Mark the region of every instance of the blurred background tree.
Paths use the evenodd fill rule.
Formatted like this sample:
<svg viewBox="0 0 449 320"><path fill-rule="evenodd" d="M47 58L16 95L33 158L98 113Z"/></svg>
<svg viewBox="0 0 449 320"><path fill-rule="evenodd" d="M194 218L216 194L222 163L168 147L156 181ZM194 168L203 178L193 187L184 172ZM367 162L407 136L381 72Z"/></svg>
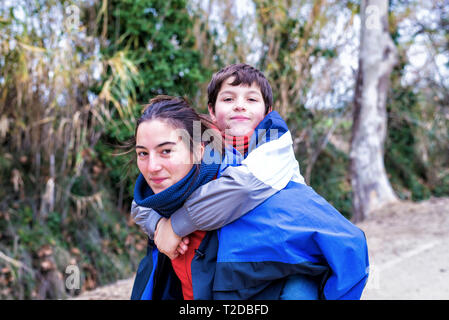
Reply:
<svg viewBox="0 0 449 320"><path fill-rule="evenodd" d="M206 111L208 81L214 72L229 63L247 62L262 70L273 85L275 108L285 117L293 135L296 154L306 181L348 218L352 217L352 191L349 168L350 144L361 25L358 1L187 0L95 0L91 1L71 0L6 0L0 6L0 298L59 298L133 275L146 248L146 239L129 218L129 209L136 173L132 153L116 156L134 132L134 124L143 104L156 94L186 95L201 112ZM390 1L389 14L390 33L398 51L398 63L393 70L387 94L387 129L385 145L385 168L393 189L400 199L418 201L434 196L449 196L449 90L448 4L446 0L404 1ZM64 285L67 265L76 265L81 271L80 289L68 290Z"/></svg>
<svg viewBox="0 0 449 320"><path fill-rule="evenodd" d="M387 129L387 113L386 108L387 96L390 86L391 73L398 60L397 48L391 37L390 32L388 15L389 11L389 0L362 0L360 7L361 27L360 44L356 85L354 96L354 104L350 159L351 159L351 180L353 195L353 215L354 221L361 221L370 216L373 211L397 201L397 197L392 188L386 173L384 161L384 148Z"/></svg>

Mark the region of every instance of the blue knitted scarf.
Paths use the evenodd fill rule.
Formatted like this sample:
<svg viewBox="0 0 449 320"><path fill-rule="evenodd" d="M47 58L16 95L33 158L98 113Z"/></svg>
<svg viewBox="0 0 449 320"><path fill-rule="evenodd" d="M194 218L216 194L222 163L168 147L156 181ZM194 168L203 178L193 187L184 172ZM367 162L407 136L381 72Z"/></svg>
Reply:
<svg viewBox="0 0 449 320"><path fill-rule="evenodd" d="M171 214L181 207L186 199L199 187L212 180L217 174L220 164L218 161L213 161L209 164L210 161L202 161L200 165L194 165L190 172L182 179L175 184L157 194L154 193L145 180L142 174L138 176L134 190L134 201L140 206L151 208L155 210L164 217L169 218Z"/></svg>

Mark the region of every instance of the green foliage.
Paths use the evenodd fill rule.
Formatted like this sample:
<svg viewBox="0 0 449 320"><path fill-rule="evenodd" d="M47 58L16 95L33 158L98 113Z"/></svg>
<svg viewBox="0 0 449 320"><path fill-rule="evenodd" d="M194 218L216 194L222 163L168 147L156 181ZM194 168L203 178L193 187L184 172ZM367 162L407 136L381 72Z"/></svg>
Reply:
<svg viewBox="0 0 449 320"><path fill-rule="evenodd" d="M38 253L45 245L52 248L57 271L63 272L66 266L74 261L80 267L83 290L133 274L146 248L146 238L138 228L129 222L129 210L137 168L131 161L135 155L115 156L118 147L134 135L134 124L141 111L140 105L156 94L196 96L198 82L203 81L208 74L200 64L200 53L194 49L195 39L191 33L193 23L186 9L186 1L99 1L97 7L83 6L75 0L74 5L86 10L81 12L83 27L74 31L66 30L64 25L33 25L25 31L15 26L23 24L13 17L2 24L0 67L2 75L0 85L0 171L2 184L0 190L0 251L12 259L23 262L25 267L19 269L0 259L0 298L35 298L44 272L40 268ZM25 15L42 22L53 11L63 10L64 2L36 2L26 0ZM94 71L101 71L101 82L93 75ZM17 274L12 278L3 279L3 269L8 275ZM68 46L60 46L62 40L68 40ZM19 41L27 49L18 46ZM128 162L130 171L126 176Z"/></svg>
<svg viewBox="0 0 449 320"><path fill-rule="evenodd" d="M138 229L123 222L122 217L105 197L105 208L100 208L93 206L89 206L78 215L72 215L67 219L63 221L59 212L50 212L44 224L33 216L33 210L28 206L8 210L0 221L0 250L12 258L25 263L27 268L33 268L33 273L22 271L11 287L2 291L0 297L5 298L28 299L36 297L38 283L36 280L41 272L39 266L34 264L40 249L47 245L51 246L57 270L64 271L68 265L75 263L81 270L81 287L88 288L93 285L105 284L120 278L131 275L137 267L137 263L144 253L146 239ZM0 266L12 268L0 261ZM88 278L95 282L85 283Z"/></svg>
<svg viewBox="0 0 449 320"><path fill-rule="evenodd" d="M145 103L151 98L158 94L194 97L198 89L198 83L206 81L206 69L200 65L200 53L194 49L195 41L192 32L193 22L186 9L187 2L183 0L173 0L169 1L157 0L128 0L124 1L110 1L108 8L107 17L108 25L106 35L108 45L101 48L103 55L112 56L120 50L127 50L126 58L133 62L138 69L139 84L129 89L135 90L134 102ZM119 187L117 191L118 198L123 198L128 205L132 199L133 187L137 172L136 167L131 165L134 153L124 156L113 156L117 151L117 146L123 145L134 136L134 125L125 127L122 114L114 113L111 119L105 123L105 133L96 148L100 160L107 168L112 181L112 186L126 185L125 194L118 194ZM132 111L128 116L129 123L133 124L140 114L141 109L138 104L130 102ZM120 92L120 96L115 97L117 101L123 100L123 95L127 92ZM108 75L113 75L111 70L107 70Z"/></svg>
<svg viewBox="0 0 449 320"><path fill-rule="evenodd" d="M197 82L205 81L203 73L204 69L200 64L200 53L194 49L195 41L191 31L193 22L186 9L187 2L183 0L172 0L168 1L160 0L128 0L124 1L111 1L109 5L108 31L107 33L108 45L103 48L105 55L126 48L130 53L128 57L138 65L140 77L144 80L142 85L137 88L137 101L144 103L154 95L161 94L195 96L197 89Z"/></svg>
<svg viewBox="0 0 449 320"><path fill-rule="evenodd" d="M349 174L348 175L349 161L348 155L338 150L330 143L320 154L315 165L314 171L312 175L310 184L318 194L322 196L331 204L343 215L350 220L352 213L352 191Z"/></svg>
<svg viewBox="0 0 449 320"><path fill-rule="evenodd" d="M433 195L438 196L449 195L448 172L439 179L438 175L447 167L449 161L447 152L449 143L446 126L439 127L434 116L436 111L435 106L429 105L421 92L409 87L402 86L398 80L402 69L399 65L393 74L392 90L387 103L388 123L387 139L385 145L385 165L392 184L401 199L417 201L426 199Z"/></svg>

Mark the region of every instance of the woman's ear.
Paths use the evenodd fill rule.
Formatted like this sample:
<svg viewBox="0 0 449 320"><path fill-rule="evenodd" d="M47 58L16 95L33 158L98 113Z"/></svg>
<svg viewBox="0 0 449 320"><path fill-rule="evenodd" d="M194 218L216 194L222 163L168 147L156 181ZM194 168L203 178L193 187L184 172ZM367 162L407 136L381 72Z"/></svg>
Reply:
<svg viewBox="0 0 449 320"><path fill-rule="evenodd" d="M201 144L200 147L200 159L202 159L204 155L205 148L203 144Z"/></svg>
<svg viewBox="0 0 449 320"><path fill-rule="evenodd" d="M195 147L194 154L194 164L198 164L201 163L202 160L204 155L204 150L205 148L203 144L201 143L200 143Z"/></svg>

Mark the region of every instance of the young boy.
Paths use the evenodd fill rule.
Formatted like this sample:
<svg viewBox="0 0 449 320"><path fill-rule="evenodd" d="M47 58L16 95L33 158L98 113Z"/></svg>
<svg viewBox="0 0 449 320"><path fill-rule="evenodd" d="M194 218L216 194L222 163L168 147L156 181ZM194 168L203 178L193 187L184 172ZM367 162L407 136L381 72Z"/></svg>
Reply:
<svg viewBox="0 0 449 320"><path fill-rule="evenodd" d="M287 132L280 143L276 143L277 158L273 158L273 153L262 155L259 159L264 165L264 173L260 175L261 168L253 161L242 161L242 167L230 167L221 174L220 181L212 181L196 191L195 201L186 201L183 208L179 210L169 219L163 218L156 212L148 208L139 207L133 201L132 214L136 221L150 237L154 239L159 251L173 259L187 251L188 237L181 243L181 239L196 230L212 230L217 229L235 220L257 206L273 194L285 187L291 179L303 183L305 182L299 172L299 166L294 154L290 133ZM272 112L272 90L268 81L260 71L246 64L234 64L226 67L214 74L208 86L208 109L211 117L217 127L222 133L225 142L232 146L244 156L248 153L249 140L254 130L268 113ZM214 202L204 201L206 199L214 199Z"/></svg>

